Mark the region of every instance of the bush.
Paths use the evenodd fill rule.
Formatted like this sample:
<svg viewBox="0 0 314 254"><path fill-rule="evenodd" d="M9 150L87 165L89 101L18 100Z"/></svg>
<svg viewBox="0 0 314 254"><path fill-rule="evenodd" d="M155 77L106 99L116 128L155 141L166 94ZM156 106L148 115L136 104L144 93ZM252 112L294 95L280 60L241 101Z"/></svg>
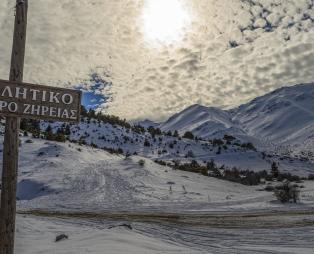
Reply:
<svg viewBox="0 0 314 254"><path fill-rule="evenodd" d="M256 151L256 150L255 146L251 143L245 143L241 145L241 147L247 149L247 150L251 150Z"/></svg>
<svg viewBox="0 0 314 254"><path fill-rule="evenodd" d="M293 184L288 181L284 181L282 184L275 187L274 194L279 201L283 203L286 203L291 201L295 203L300 200L300 190L298 185L297 184Z"/></svg>
<svg viewBox="0 0 314 254"><path fill-rule="evenodd" d="M192 150L189 150L186 155L187 158L194 158L194 154Z"/></svg>
<svg viewBox="0 0 314 254"><path fill-rule="evenodd" d="M274 186L273 186L269 184L265 187L265 191L270 191L268 192L273 191L275 190Z"/></svg>
<svg viewBox="0 0 314 254"><path fill-rule="evenodd" d="M310 174L308 177L308 180L314 180L314 174Z"/></svg>
<svg viewBox="0 0 314 254"><path fill-rule="evenodd" d="M138 161L139 166L143 167L145 164L145 160L142 159Z"/></svg>
<svg viewBox="0 0 314 254"><path fill-rule="evenodd" d="M223 138L225 140L230 142L235 140L236 138L230 135L225 134Z"/></svg>
<svg viewBox="0 0 314 254"><path fill-rule="evenodd" d="M150 147L150 143L147 138L146 140L145 138L144 145L146 147Z"/></svg>
<svg viewBox="0 0 314 254"><path fill-rule="evenodd" d="M183 138L190 139L192 139L193 141L194 137L194 136L192 132L188 131L184 133L186 134L183 135Z"/></svg>

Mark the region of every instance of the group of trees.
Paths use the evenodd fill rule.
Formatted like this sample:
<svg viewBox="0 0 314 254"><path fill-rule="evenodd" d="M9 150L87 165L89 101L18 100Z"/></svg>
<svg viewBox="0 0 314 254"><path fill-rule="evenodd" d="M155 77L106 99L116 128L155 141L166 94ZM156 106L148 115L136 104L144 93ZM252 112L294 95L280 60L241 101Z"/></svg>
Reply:
<svg viewBox="0 0 314 254"><path fill-rule="evenodd" d="M274 193L276 197L279 201L283 203L292 202L297 203L300 199L300 186L297 184L289 182L291 181L286 180L282 182L282 184L276 186L274 190Z"/></svg>
<svg viewBox="0 0 314 254"><path fill-rule="evenodd" d="M34 137L38 138L40 135L41 130L40 127L40 121L36 120L28 119L21 119L20 126L20 128L23 132L24 130L24 135L27 136L29 131L31 133L32 133Z"/></svg>
<svg viewBox="0 0 314 254"><path fill-rule="evenodd" d="M84 106L81 106L81 115L82 117L86 117L91 119L95 119L99 121L100 123L100 121L114 125L119 125L128 129L132 128L131 127L131 124L126 121L126 119L121 119L117 116L112 115L104 114L100 111L97 112L93 109L91 109L87 110Z"/></svg>
<svg viewBox="0 0 314 254"><path fill-rule="evenodd" d="M56 132L54 132L51 126L50 124L43 133L43 135L47 140L61 142L65 142L70 134L70 127L71 126L63 124L61 128L58 128Z"/></svg>
<svg viewBox="0 0 314 254"><path fill-rule="evenodd" d="M51 141L64 142L66 141L71 132L69 124L64 124L59 128L55 131L53 129L49 123L47 127L44 131L41 130L40 125L40 121L36 120L28 119L22 119L20 125L20 129L24 132L24 136L28 136L28 133L31 133L34 138L43 138Z"/></svg>
<svg viewBox="0 0 314 254"><path fill-rule="evenodd" d="M174 161L171 163L169 163L159 160L154 161L159 164L164 166L168 166L176 170L189 171L187 172L199 173L205 176L209 176L214 177L221 179L230 181L240 183L244 185L257 185L264 181L261 180L272 181L276 179L278 181L288 180L289 181L300 181L300 177L293 175L289 173L281 173L278 168L277 164L273 161L270 172L265 170L256 172L251 170L241 170L236 167L230 168L224 166L218 167L213 159L204 165L199 164L196 160L182 164L178 161Z"/></svg>

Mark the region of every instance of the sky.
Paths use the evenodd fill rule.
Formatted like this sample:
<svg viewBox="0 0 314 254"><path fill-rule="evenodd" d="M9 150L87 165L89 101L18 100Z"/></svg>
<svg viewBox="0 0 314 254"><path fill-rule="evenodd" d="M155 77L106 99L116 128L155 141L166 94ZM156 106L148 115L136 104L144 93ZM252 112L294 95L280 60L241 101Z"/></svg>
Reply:
<svg viewBox="0 0 314 254"><path fill-rule="evenodd" d="M24 81L70 88L78 88L86 90L85 104L111 114L132 120L147 118L158 121L164 120L173 114L195 103L226 108L234 107L282 86L314 82L314 0L113 0L29 0L29 12ZM0 0L0 79L7 79L9 71L14 15L14 0Z"/></svg>

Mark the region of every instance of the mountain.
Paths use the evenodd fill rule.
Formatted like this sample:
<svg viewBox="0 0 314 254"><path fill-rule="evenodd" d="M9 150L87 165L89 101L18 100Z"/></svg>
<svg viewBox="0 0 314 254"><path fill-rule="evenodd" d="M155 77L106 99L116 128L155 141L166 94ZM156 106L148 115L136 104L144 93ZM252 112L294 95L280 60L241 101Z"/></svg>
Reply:
<svg viewBox="0 0 314 254"><path fill-rule="evenodd" d="M310 138L314 138L314 83L310 84L302 84L290 87L285 87L274 91L261 97L256 98L250 102L228 112L232 115L232 121L241 126L248 135L259 137L270 141L282 144L292 144L301 143Z"/></svg>
<svg viewBox="0 0 314 254"><path fill-rule="evenodd" d="M291 145L307 143L314 138L314 83L310 84L302 84L289 87L284 87L265 95L257 98L246 104L230 110L224 110L217 108L194 105L172 116L165 122L160 125L162 130L178 130L181 134L187 131L191 131L197 136L203 138L209 138L215 136L223 136L223 134L227 134L236 136L246 140L255 140L255 142L269 142L279 145Z"/></svg>
<svg viewBox="0 0 314 254"><path fill-rule="evenodd" d="M137 121L132 124L136 124L142 126L147 129L147 128L152 127L157 128L155 127L159 127L160 124L150 120L148 119L144 119L146 120Z"/></svg>
<svg viewBox="0 0 314 254"><path fill-rule="evenodd" d="M208 138L216 135L220 133L239 134L245 134L243 131L235 126L232 120L232 115L227 111L218 108L212 107L207 107L196 104L189 107L181 112L176 114L171 117L165 122L160 125L161 131L169 131L178 130L180 134L184 134L187 131L192 131L196 136L204 138Z"/></svg>

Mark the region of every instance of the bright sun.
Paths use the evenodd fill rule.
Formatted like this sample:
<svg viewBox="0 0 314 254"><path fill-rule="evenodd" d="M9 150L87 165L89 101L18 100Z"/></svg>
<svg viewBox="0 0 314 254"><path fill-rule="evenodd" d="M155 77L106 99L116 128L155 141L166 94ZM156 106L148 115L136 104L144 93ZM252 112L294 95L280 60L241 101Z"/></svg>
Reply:
<svg viewBox="0 0 314 254"><path fill-rule="evenodd" d="M190 16L187 10L184 6L180 0L145 0L142 17L142 24L143 32L145 39L153 43L168 44L178 41L184 36L184 29L190 22Z"/></svg>

